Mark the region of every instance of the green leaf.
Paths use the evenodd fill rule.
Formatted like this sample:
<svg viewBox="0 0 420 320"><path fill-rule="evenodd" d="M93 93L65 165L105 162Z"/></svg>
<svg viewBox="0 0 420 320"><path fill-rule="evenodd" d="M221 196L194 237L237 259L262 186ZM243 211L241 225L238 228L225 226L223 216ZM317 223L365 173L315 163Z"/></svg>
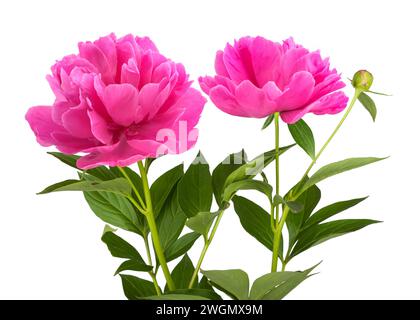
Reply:
<svg viewBox="0 0 420 320"><path fill-rule="evenodd" d="M206 238L209 230L215 218L218 216L219 212L212 213L210 212L199 212L196 216L192 217L187 220L186 225L188 227L192 230L202 235Z"/></svg>
<svg viewBox="0 0 420 320"><path fill-rule="evenodd" d="M273 122L274 118L274 114L272 114L268 116L265 121L263 125L261 130L264 130L265 129Z"/></svg>
<svg viewBox="0 0 420 320"><path fill-rule="evenodd" d="M377 95L385 96L389 97L393 95L392 94L388 94L374 91L369 90L367 91L366 92Z"/></svg>
<svg viewBox="0 0 420 320"><path fill-rule="evenodd" d="M170 291L166 294L183 295L185 295L197 297L197 301L199 296L201 299L218 300L222 300L222 298L213 290L204 289L200 288L193 288L191 289L178 289L174 291Z"/></svg>
<svg viewBox="0 0 420 320"><path fill-rule="evenodd" d="M143 200L145 199L144 196L143 186L141 178L135 171L128 167L124 167L123 169L133 183ZM124 178L125 180L125 177L118 167L111 167L109 170L110 174L111 174L115 177L120 178ZM133 198L136 198L136 195L133 190L132 194Z"/></svg>
<svg viewBox="0 0 420 320"><path fill-rule="evenodd" d="M231 154L220 163L214 170L212 174L212 182L213 190L217 203L221 208L222 204L222 197L224 189L225 182L228 176L234 171L247 162L247 158L246 154L244 150L237 153Z"/></svg>
<svg viewBox="0 0 420 320"><path fill-rule="evenodd" d="M156 290L153 283L149 281L130 275L126 275L120 274L125 295L129 300L140 300L146 297L152 296L156 294Z"/></svg>
<svg viewBox="0 0 420 320"><path fill-rule="evenodd" d="M199 152L195 160L190 166L179 183L178 188L178 201L183 211L188 217L192 217L196 215L200 212L206 212L210 211L212 202L212 182L209 167L201 153Z"/></svg>
<svg viewBox="0 0 420 320"><path fill-rule="evenodd" d="M315 224L318 224L337 214L350 208L367 199L367 197L363 197L365 198L360 198L344 201L337 202L327 206L319 210L312 215L305 223L304 227L307 228Z"/></svg>
<svg viewBox="0 0 420 320"><path fill-rule="evenodd" d="M201 273L207 277L214 286L224 292L228 295L233 299L238 300L247 300L249 292L249 280L248 275L244 271L237 269L230 270L215 270L201 271Z"/></svg>
<svg viewBox="0 0 420 320"><path fill-rule="evenodd" d="M195 242L200 236L200 234L195 232L191 232L186 234L182 236L170 245L165 251L165 255L167 262L171 261L184 254L190 249Z"/></svg>
<svg viewBox="0 0 420 320"><path fill-rule="evenodd" d="M183 175L183 164L180 164L165 173L158 178L152 185L150 189L154 213L156 217L160 214L166 200L171 192Z"/></svg>
<svg viewBox="0 0 420 320"><path fill-rule="evenodd" d="M158 230L160 237L161 244L164 250L165 250L178 238L182 231L186 221L187 217L182 211L179 205L177 198L177 191L175 186L171 193L168 197L161 211L161 214L157 217L156 222Z"/></svg>
<svg viewBox="0 0 420 320"><path fill-rule="evenodd" d="M39 193L37 194L45 194L53 192L68 191L83 191L87 192L96 191L101 191L110 192L126 196L131 194L131 187L127 180L123 178L116 178L116 179L104 181L95 180L91 181L81 180L83 181L75 180L68 180L61 182L55 184L48 187Z"/></svg>
<svg viewBox="0 0 420 320"><path fill-rule="evenodd" d="M83 171L101 180L108 180L113 179L115 178L109 170L109 169L104 166L100 166L95 168ZM77 167L77 160L81 157L79 156L73 155L69 155L58 152L49 152L47 153L53 156L62 162L76 169L80 170L82 170Z"/></svg>
<svg viewBox="0 0 420 320"><path fill-rule="evenodd" d="M387 158L364 157L359 158L351 158L329 164L321 168L310 177L303 186L303 191L314 185L330 177L346 171L352 170L366 165L386 159Z"/></svg>
<svg viewBox="0 0 420 320"><path fill-rule="evenodd" d="M136 233L143 236L144 226L139 218L140 217L130 202L124 197L118 194L107 192L84 192L84 196L91 209L97 217L98 217L103 221L119 228Z"/></svg>
<svg viewBox="0 0 420 320"><path fill-rule="evenodd" d="M202 276L200 281L198 285L198 288L203 289L211 290L214 291L213 288L207 278L208 277Z"/></svg>
<svg viewBox="0 0 420 320"><path fill-rule="evenodd" d="M302 211L304 207L302 206L304 205L296 201L288 201L284 200L284 198L277 194L277 195L274 196L273 201L273 206L278 206L276 205L282 204L290 209L290 211L294 213L298 213Z"/></svg>
<svg viewBox="0 0 420 320"><path fill-rule="evenodd" d="M125 261L119 266L114 275L116 275L124 271L128 271L127 270L131 271L148 272L152 270L154 268L151 266L146 264L139 261L133 260L129 260Z"/></svg>
<svg viewBox="0 0 420 320"><path fill-rule="evenodd" d="M234 207L235 211L240 219L241 225L249 234L255 238L267 248L272 252L273 246L273 239L274 235L271 228L270 215L262 208L253 202L243 197L235 196L233 199ZM279 253L279 257L283 256L282 255L282 245L280 245Z"/></svg>
<svg viewBox="0 0 420 320"><path fill-rule="evenodd" d="M275 159L276 153L275 149L260 155L247 163L242 165L231 173L227 178L224 185L225 187L235 182L246 179L251 179L262 172L263 169ZM290 145L285 147L279 148L279 156L285 152L295 145Z"/></svg>
<svg viewBox="0 0 420 320"><path fill-rule="evenodd" d="M183 258L180 261L175 267L171 273L172 277L173 280L177 289L187 289L195 268L194 267L190 259L186 253ZM198 283L197 278L194 285L194 288ZM167 291L167 288L165 288L165 291Z"/></svg>
<svg viewBox="0 0 420 320"><path fill-rule="evenodd" d="M309 217L319 202L321 197L321 192L319 188L315 185L305 191L297 198L297 202L303 205L303 210L296 214L290 214L287 216L286 223L289 235L289 248L294 247L295 239L301 228ZM288 193L290 194L294 188Z"/></svg>
<svg viewBox="0 0 420 320"><path fill-rule="evenodd" d="M203 296L186 294L176 294L168 293L170 294L166 294L158 296L157 295L153 296L146 297L147 300L211 300Z"/></svg>
<svg viewBox="0 0 420 320"><path fill-rule="evenodd" d="M130 244L126 241L115 234L115 229L113 229L107 225L106 225L101 239L107 246L112 256L120 258L124 258L141 262L141 263L145 264L145 263L138 251Z"/></svg>
<svg viewBox="0 0 420 320"><path fill-rule="evenodd" d="M379 221L364 219L347 219L343 220L340 220L328 222L321 224L314 225L303 231L299 234L298 240L291 254L291 258L309 249L330 239L352 232L356 231L365 227L372 224L378 223Z"/></svg>
<svg viewBox="0 0 420 320"><path fill-rule="evenodd" d="M146 173L148 173L149 169L150 169L151 165L157 158L146 158L145 163L144 167L145 166Z"/></svg>
<svg viewBox="0 0 420 320"><path fill-rule="evenodd" d="M263 181L249 179L245 179L237 182L234 182L226 186L226 187L223 194L223 201L229 202L236 192L240 190L255 190L259 191L264 194L269 198L267 199L271 199L273 189L272 186L267 183Z"/></svg>
<svg viewBox="0 0 420 320"><path fill-rule="evenodd" d="M377 109L373 99L363 92L361 92L358 98L358 99L365 108L369 113L371 116L373 121L375 122L377 114Z"/></svg>
<svg viewBox="0 0 420 320"><path fill-rule="evenodd" d="M299 146L313 159L315 158L315 142L313 134L310 128L303 119L302 119L297 122L293 124L289 124L288 127L291 134L294 139Z"/></svg>
<svg viewBox="0 0 420 320"><path fill-rule="evenodd" d="M296 287L302 282L309 277L311 272L316 266L302 272L279 272L269 273L255 280L252 286L250 294L250 300L278 300L282 299Z"/></svg>

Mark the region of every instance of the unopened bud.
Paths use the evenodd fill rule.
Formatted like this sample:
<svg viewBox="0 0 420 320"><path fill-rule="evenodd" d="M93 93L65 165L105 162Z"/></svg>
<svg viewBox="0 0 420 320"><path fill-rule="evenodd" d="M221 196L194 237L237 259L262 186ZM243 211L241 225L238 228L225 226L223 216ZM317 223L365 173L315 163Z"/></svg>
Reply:
<svg viewBox="0 0 420 320"><path fill-rule="evenodd" d="M368 91L370 88L373 82L373 75L369 72L365 70L358 70L360 71L356 72L353 78L352 83L353 87L360 90L364 91Z"/></svg>

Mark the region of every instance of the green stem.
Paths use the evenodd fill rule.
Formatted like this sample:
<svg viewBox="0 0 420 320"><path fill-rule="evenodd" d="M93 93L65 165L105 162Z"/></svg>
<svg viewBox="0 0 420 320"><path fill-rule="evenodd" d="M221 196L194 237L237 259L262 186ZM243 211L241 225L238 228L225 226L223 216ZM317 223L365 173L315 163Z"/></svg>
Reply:
<svg viewBox="0 0 420 320"><path fill-rule="evenodd" d="M276 183L275 187L276 195L279 195L280 187L280 183L279 162L279 112L274 113L275 131L275 158L276 178ZM275 207L276 222L279 218L279 204L278 203Z"/></svg>
<svg viewBox="0 0 420 320"><path fill-rule="evenodd" d="M223 211L221 211L217 218L210 234L209 238L205 240L204 246L201 253L196 267L194 271L188 287L190 289L192 288L197 277L205 256L210 245L214 237L221 220L224 213L224 209Z"/></svg>
<svg viewBox="0 0 420 320"><path fill-rule="evenodd" d="M118 167L118 168L123 175L129 183L132 188L133 189L135 194L138 199L139 202L143 209L146 208L146 207L143 200L138 191L135 185L128 175L123 167Z"/></svg>
<svg viewBox="0 0 420 320"><path fill-rule="evenodd" d="M161 244L155 220L153 209L151 196L146 171L141 161L139 161L138 165L143 184L144 192L146 203L146 214L145 214L149 227L151 234L156 255L158 259L167 282L168 288L172 291L176 289L175 285L171 276L164 254Z"/></svg>
<svg viewBox="0 0 420 320"><path fill-rule="evenodd" d="M327 147L336 134L339 130L348 116L351 111L361 92L359 89L356 89L353 97L347 109L342 118L330 136L316 155L314 159L312 161L302 178L303 179L308 175L311 169L312 169L316 162Z"/></svg>
<svg viewBox="0 0 420 320"><path fill-rule="evenodd" d="M271 269L272 273L277 271L278 259L278 255L281 239L281 228L279 222L279 204L276 204L275 209L275 213L274 212L274 210L271 210L272 220L275 220L274 232L273 245L272 260ZM275 162L276 178L276 182L275 189L276 195L279 195L280 189L280 183L279 160L279 114L277 111L274 115L275 129ZM275 219L273 216L273 213L275 215Z"/></svg>
<svg viewBox="0 0 420 320"><path fill-rule="evenodd" d="M310 172L313 167L324 151L337 133L350 113L354 106L359 96L362 91L356 88L353 97L346 111L338 124L332 133L318 152L315 157L312 161L300 181L303 182L306 177ZM288 211L290 210L286 207L283 214L282 219L280 222L281 230L287 218ZM289 261L290 249L289 249L283 261L282 270L284 271L286 266ZM300 193L293 195L292 200L294 200L300 196Z"/></svg>
<svg viewBox="0 0 420 320"><path fill-rule="evenodd" d="M147 235L144 235L144 241L146 249L148 261L149 265L152 265L153 262L152 261L149 243ZM158 296L161 295L161 291L156 278L156 274L152 271L149 271L149 274L151 277L152 278L155 289Z"/></svg>

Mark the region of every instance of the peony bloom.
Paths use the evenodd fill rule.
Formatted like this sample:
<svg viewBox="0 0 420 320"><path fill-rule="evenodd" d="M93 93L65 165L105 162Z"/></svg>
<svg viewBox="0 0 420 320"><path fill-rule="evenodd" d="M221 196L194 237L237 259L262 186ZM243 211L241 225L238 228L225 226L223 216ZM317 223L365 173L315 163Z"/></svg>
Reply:
<svg viewBox="0 0 420 320"><path fill-rule="evenodd" d="M53 106L38 106L30 108L25 116L42 147L55 145L62 153L73 154L81 152L88 154L81 157L77 164L79 168L86 169L102 165L117 166L126 166L147 157L156 157L164 153L180 153L192 147L197 138L196 126L206 100L197 90L193 89L182 64L175 63L161 55L151 40L128 35L119 39L112 34L92 42L79 43L79 54L66 56L52 67L52 73L47 79L56 97Z"/></svg>
<svg viewBox="0 0 420 320"><path fill-rule="evenodd" d="M199 77L200 86L218 108L225 112L236 116L262 118L279 111L282 118L286 123L294 123L310 112L317 114L334 114L343 110L346 106L348 99L343 92L337 90L345 86L336 70L330 70L329 59L322 59L318 51L312 52L294 43L292 37L281 44L270 41L260 37L244 37L234 43L234 47L227 43L225 50L217 52L215 63L216 77Z"/></svg>

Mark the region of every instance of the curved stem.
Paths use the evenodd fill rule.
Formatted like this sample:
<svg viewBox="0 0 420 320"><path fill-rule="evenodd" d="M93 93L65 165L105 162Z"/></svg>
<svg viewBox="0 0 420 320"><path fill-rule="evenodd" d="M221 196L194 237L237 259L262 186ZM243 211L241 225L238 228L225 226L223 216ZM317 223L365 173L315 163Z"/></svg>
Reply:
<svg viewBox="0 0 420 320"><path fill-rule="evenodd" d="M172 291L176 289L175 285L171 276L164 254L161 244L155 220L151 196L146 171L141 161L139 161L138 165L143 184L144 192L146 203L146 214L145 214L149 227L151 234L156 255L158 259L167 282L168 288Z"/></svg>
<svg viewBox="0 0 420 320"><path fill-rule="evenodd" d="M145 205L143 200L139 192L134 184L134 182L130 179L129 175L128 175L123 167L119 167L118 165L118 168L123 175L129 183L132 188L133 189L135 194L138 199L139 202L143 209L146 208L146 205Z"/></svg>
<svg viewBox="0 0 420 320"><path fill-rule="evenodd" d="M224 213L223 209L219 214L217 218L210 234L209 238L205 240L204 246L201 253L196 267L194 271L188 287L190 289L192 288L197 277L203 261L209 247L214 237L221 220Z"/></svg>
<svg viewBox="0 0 420 320"><path fill-rule="evenodd" d="M348 116L351 111L361 92L359 89L356 89L353 97L347 109L342 118L332 133L319 151L314 158L304 174L302 179L304 179L309 173L311 169L312 169L316 162L327 147L336 134L339 130Z"/></svg>
<svg viewBox="0 0 420 320"><path fill-rule="evenodd" d="M302 182L309 173L319 158L332 140L339 130L350 113L354 106L358 98L362 91L356 88L351 101L346 111L334 130L322 147L318 152L315 157L312 161L301 179ZM290 247L284 258L282 266L282 271L284 271L287 264L289 261ZM281 226L280 228L281 230L287 218L288 210L287 206L283 213L282 219L280 223ZM294 195L291 200L294 200L301 195L299 194Z"/></svg>
<svg viewBox="0 0 420 320"><path fill-rule="evenodd" d="M161 295L161 291L158 284L156 277L156 275L153 271L149 271L149 274L151 277L152 278L155 289L158 296ZM150 249L149 243L147 235L145 235L144 240L145 245L147 254L148 261L149 265L152 265L152 261Z"/></svg>

